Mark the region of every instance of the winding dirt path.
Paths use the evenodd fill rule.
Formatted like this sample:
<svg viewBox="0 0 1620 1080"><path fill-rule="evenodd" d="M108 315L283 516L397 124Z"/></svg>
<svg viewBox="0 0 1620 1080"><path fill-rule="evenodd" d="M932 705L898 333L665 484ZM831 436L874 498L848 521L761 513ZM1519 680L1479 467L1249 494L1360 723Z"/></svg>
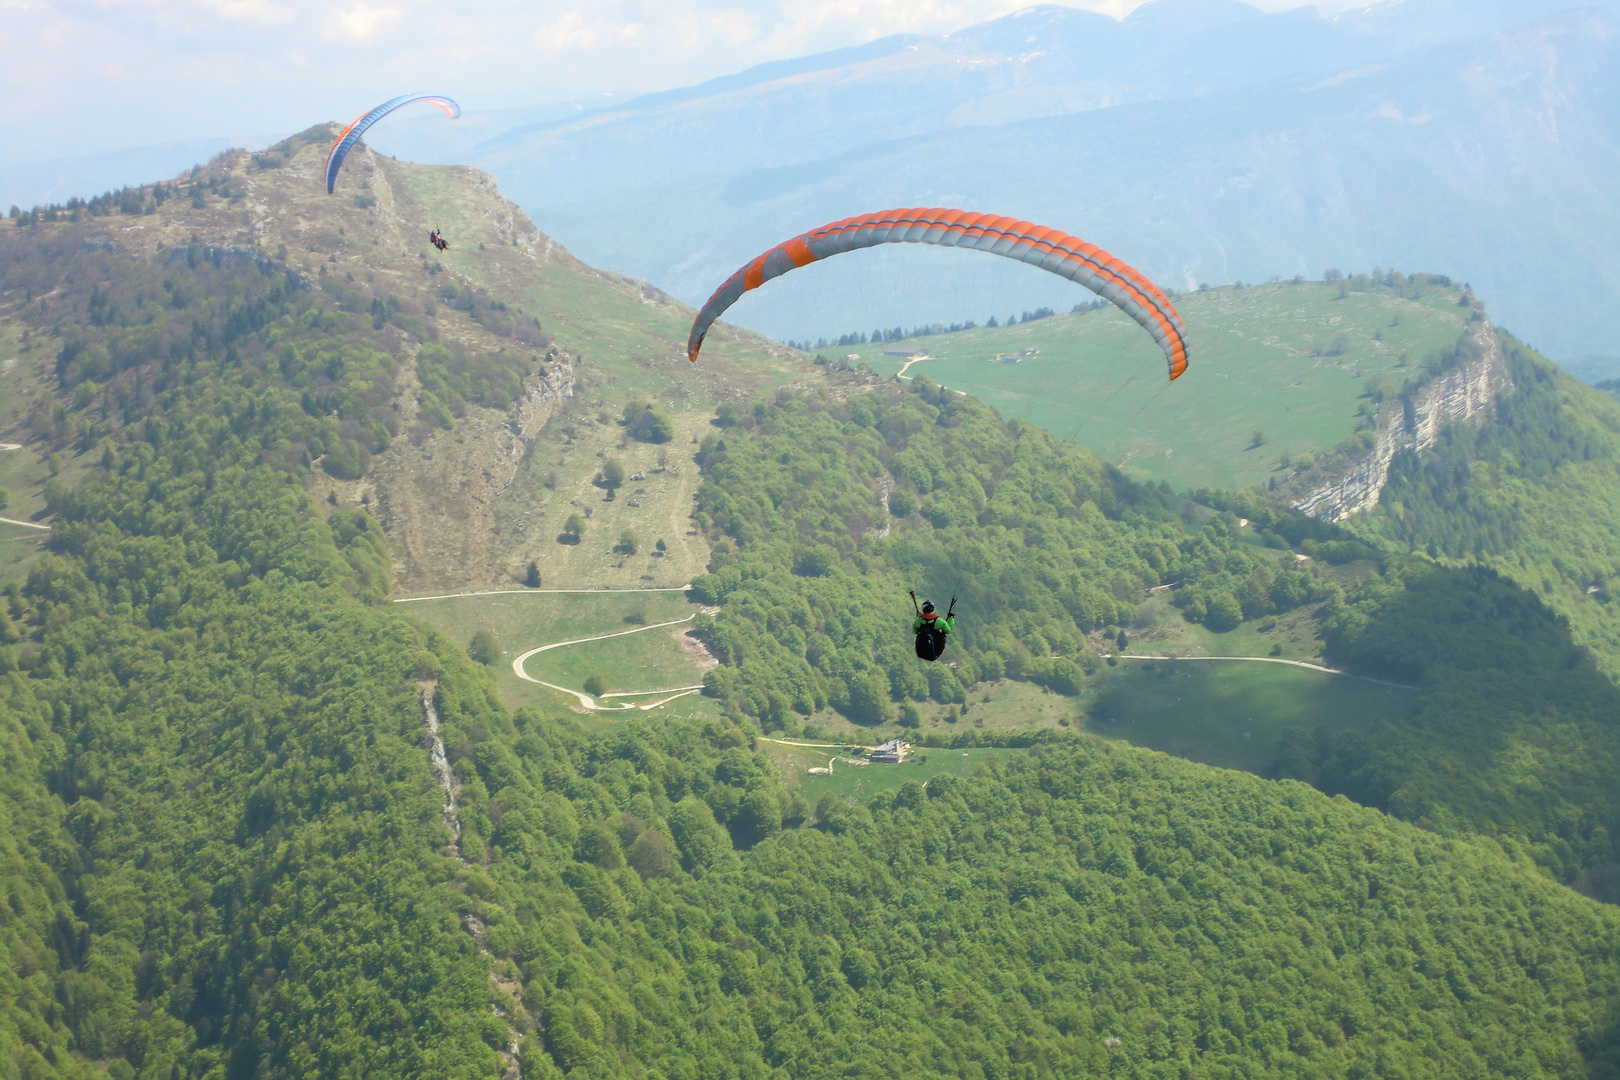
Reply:
<svg viewBox="0 0 1620 1080"><path fill-rule="evenodd" d="M3 517L0 517L0 524L5 524L19 526L49 532L52 526Z"/></svg>
<svg viewBox="0 0 1620 1080"><path fill-rule="evenodd" d="M769 742L781 745L797 747L812 748L843 749L854 744L831 744L813 743L776 739L760 736L756 736L757 741Z"/></svg>
<svg viewBox="0 0 1620 1080"><path fill-rule="evenodd" d="M930 356L924 355L915 357L909 359L900 367L895 376L896 379L903 379L907 370L915 364L924 360L933 359Z"/></svg>
<svg viewBox="0 0 1620 1080"><path fill-rule="evenodd" d="M525 662L534 655L562 647L621 637L690 622L695 618L695 613L681 619L651 624L622 631L542 645L522 653L512 661L513 672L519 679L549 688L574 697L583 708L593 711L647 711L661 706L673 700L703 690L702 683L697 685L630 692L621 691L601 694L599 700L584 692L549 683L530 676L524 668ZM640 704L630 702L609 704L605 703L606 698L648 697L655 695L669 695L656 701ZM671 591L675 590L593 590L626 592Z"/></svg>
<svg viewBox="0 0 1620 1080"><path fill-rule="evenodd" d="M1304 661L1272 657L1210 656L1178 656L1135 654L1115 654L1113 658L1120 660L1183 662L1216 661L1273 663L1297 667L1316 672L1356 679L1390 687L1420 692L1420 687L1379 679ZM1102 654L1106 660L1110 654Z"/></svg>
<svg viewBox="0 0 1620 1080"><path fill-rule="evenodd" d="M427 596L396 598L393 602L397 604L438 600L488 596L537 594L542 595L558 595L652 593L686 592L691 589L690 583L678 587L621 589L615 588L547 589L532 589L490 590Z"/></svg>

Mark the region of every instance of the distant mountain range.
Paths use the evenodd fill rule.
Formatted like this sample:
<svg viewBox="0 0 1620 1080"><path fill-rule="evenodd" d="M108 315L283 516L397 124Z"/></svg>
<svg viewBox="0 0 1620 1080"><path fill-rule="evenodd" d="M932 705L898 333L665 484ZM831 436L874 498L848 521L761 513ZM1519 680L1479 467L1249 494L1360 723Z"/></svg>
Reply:
<svg viewBox="0 0 1620 1080"><path fill-rule="evenodd" d="M1172 288L1385 267L1442 272L1472 283L1500 323L1592 379L1620 375L1611 326L1620 312L1620 62L1620 0L1388 0L1325 19L1309 8L1269 15L1236 0L1153 0L1122 20L1057 5L1040 5L942 37L903 34L632 99L604 97L517 109L469 110L458 124L404 117L371 132L376 148L412 160L468 163L490 171L535 220L590 263L649 280L691 304L764 247L827 220L886 206L957 205L1028 217L1104 245ZM1090 298L1066 283L1015 264L949 252L890 251L863 255L750 296L729 313L738 322L786 340L995 315ZM52 200L136 180L134 161L152 159L146 177L176 171L174 147L0 170L0 191L48 191Z"/></svg>
<svg viewBox="0 0 1620 1080"><path fill-rule="evenodd" d="M1309 9L1269 16L1235 0L1155 0L1122 21L1065 7L1039 6L944 37L898 36L619 103L588 105L514 128L454 156L496 174L505 192L587 261L649 280L694 304L748 257L794 232L846 214L893 205L959 204L1036 219L1095 240L1173 287L1384 266L1445 272L1473 282L1499 320L1556 357L1609 353L1620 290L1619 68L1614 4L1574 9L1562 0L1392 0L1325 20ZM784 338L969 317L1083 297L1024 268L952 253L932 260L895 252L760 294L733 310L739 322ZM377 134L379 148L429 158L427 125L405 124Z"/></svg>

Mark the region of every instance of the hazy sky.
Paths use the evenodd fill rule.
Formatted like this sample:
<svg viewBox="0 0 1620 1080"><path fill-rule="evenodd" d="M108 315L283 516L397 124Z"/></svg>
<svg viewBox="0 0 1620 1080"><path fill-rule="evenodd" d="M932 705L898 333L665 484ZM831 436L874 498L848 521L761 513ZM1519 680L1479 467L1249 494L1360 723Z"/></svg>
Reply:
<svg viewBox="0 0 1620 1080"><path fill-rule="evenodd" d="M208 136L243 140L284 135L321 121L350 118L379 100L410 89L450 93L469 109L502 108L612 92L638 92L688 84L770 60L860 43L895 32L945 33L1028 6L1024 0L439 0L38 0L0 0L0 39L6 107L0 117L0 166ZM1071 0L1070 5L1124 17L1141 0ZM1257 0L1254 6L1273 11L1301 6L1298 0ZM1352 6L1355 0L1323 0L1317 9L1330 12Z"/></svg>

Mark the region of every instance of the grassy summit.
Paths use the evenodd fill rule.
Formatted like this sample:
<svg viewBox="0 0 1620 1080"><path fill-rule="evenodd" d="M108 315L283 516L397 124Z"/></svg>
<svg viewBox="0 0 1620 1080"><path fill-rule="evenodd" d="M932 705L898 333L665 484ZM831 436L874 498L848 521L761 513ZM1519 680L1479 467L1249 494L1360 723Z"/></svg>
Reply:
<svg viewBox="0 0 1620 1080"><path fill-rule="evenodd" d="M1094 450L1135 478L1189 487L1241 488L1264 482L1286 468L1279 462L1321 452L1355 432L1366 389L1380 381L1398 386L1429 353L1450 348L1462 332L1467 312L1456 307L1460 288L1404 280L1400 288L1354 279L1349 284L1268 284L1181 294L1174 300L1188 330L1193 352L1187 374L1166 388L1162 355L1141 329L1113 307L1011 325L830 350L858 354L884 375L895 373L906 359L882 354L888 349L920 349L930 356L907 371L972 394L1008 416L1026 419Z"/></svg>

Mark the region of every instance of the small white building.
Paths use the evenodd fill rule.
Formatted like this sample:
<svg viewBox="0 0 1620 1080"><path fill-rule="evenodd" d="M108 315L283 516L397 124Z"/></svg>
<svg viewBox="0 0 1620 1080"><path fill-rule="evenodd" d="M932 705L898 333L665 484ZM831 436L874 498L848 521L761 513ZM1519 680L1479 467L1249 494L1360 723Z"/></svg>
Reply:
<svg viewBox="0 0 1620 1080"><path fill-rule="evenodd" d="M903 763L912 749L912 745L898 738L884 743L877 747L869 753L868 758L871 762L882 763Z"/></svg>

